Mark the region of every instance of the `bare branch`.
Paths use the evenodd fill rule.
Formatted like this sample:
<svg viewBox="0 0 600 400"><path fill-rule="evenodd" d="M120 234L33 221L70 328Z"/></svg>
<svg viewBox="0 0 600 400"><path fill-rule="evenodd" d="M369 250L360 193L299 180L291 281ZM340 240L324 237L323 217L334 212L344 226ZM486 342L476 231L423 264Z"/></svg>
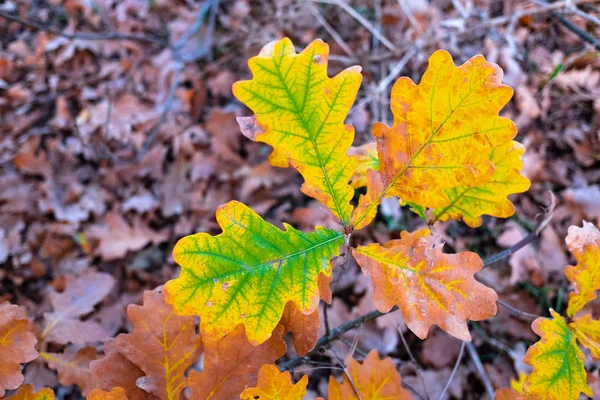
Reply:
<svg viewBox="0 0 600 400"><path fill-rule="evenodd" d="M476 368L482 382L485 388L487 393L490 400L494 400L494 391L493 386L488 376L484 369L483 365L475 348L472 342L465 342L466 344L467 350Z"/></svg>
<svg viewBox="0 0 600 400"><path fill-rule="evenodd" d="M460 348L459 354L456 361L450 376L439 397L439 400L443 400L444 397L446 393L449 388L452 381L457 371L463 356L464 350L466 344L467 343L463 341Z"/></svg>

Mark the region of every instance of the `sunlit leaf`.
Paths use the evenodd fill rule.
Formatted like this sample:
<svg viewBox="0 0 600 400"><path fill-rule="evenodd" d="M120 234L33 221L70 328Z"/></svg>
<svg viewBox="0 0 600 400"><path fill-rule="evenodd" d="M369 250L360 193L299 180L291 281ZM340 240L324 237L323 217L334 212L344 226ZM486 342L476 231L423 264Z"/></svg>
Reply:
<svg viewBox="0 0 600 400"><path fill-rule="evenodd" d="M596 290L600 289L600 231L591 223L583 221L583 227L571 226L568 230L568 234L566 238L566 242L569 249L577 261L577 266L567 266L564 271L567 278L573 285L574 291L570 292L567 313L571 317L581 310L587 303L597 298Z"/></svg>
<svg viewBox="0 0 600 400"><path fill-rule="evenodd" d="M54 400L55 396L53 391L49 388L42 388L39 392L35 393L33 386L28 384L25 384L20 386L18 391L12 396L6 398L6 400Z"/></svg>
<svg viewBox="0 0 600 400"><path fill-rule="evenodd" d="M489 181L477 186L464 186L446 189L445 192L450 202L447 206L432 210L436 220L443 221L451 219L462 219L468 226L477 227L481 225L481 216L485 214L501 218L506 218L514 214L514 206L507 197L511 194L524 192L530 187L530 181L521 174L523 164L522 159L525 148L517 142L514 141L494 148L489 151L489 159L495 167L495 172Z"/></svg>
<svg viewBox="0 0 600 400"><path fill-rule="evenodd" d="M356 189L367 185L367 171L370 169L377 171L379 166L379 162L376 144L373 141L357 147L351 147L347 154L357 157L358 164L351 179L351 186Z"/></svg>
<svg viewBox="0 0 600 400"><path fill-rule="evenodd" d="M551 309L552 319L539 318L532 323L532 328L537 335L541 337L540 341L529 348L523 361L532 366L534 370L526 377L523 387L525 393L540 397L544 399L554 399L559 400L578 399L582 392L591 397L592 391L586 382L586 372L584 366L584 354L577 345L575 335L569 328L562 317Z"/></svg>
<svg viewBox="0 0 600 400"><path fill-rule="evenodd" d="M375 305L380 312L387 312L397 305L403 313L407 326L421 339L426 338L433 323L459 339L469 341L471 337L467 325L467 319L476 321L485 319L495 315L497 295L493 290L476 281L473 276L484 266L477 253L465 252L457 254L446 254L442 252L443 243L431 235L428 229L422 229L413 233L402 232L401 239L390 241L383 245L375 244L357 247L353 252L355 258L364 272L372 278L375 291L374 296Z"/></svg>
<svg viewBox="0 0 600 400"><path fill-rule="evenodd" d="M133 333L118 335L116 339L118 351L138 366L145 372L146 376L138 379L137 386L155 395L163 400L172 400L180 398L180 393L188 384L185 374L186 370L196 361L202 350L202 343L200 335L196 335L194 317L183 317L175 314L172 307L165 303L161 293L154 291L144 291L144 302L142 306L130 305L128 309L128 314L134 326Z"/></svg>
<svg viewBox="0 0 600 400"><path fill-rule="evenodd" d="M24 378L21 372L21 364L31 361L38 357L38 353L35 349L37 340L31 329L28 318L26 309L6 302L0 304L0 397L4 395L6 389L16 389L23 383Z"/></svg>
<svg viewBox="0 0 600 400"><path fill-rule="evenodd" d="M80 388L82 394L86 395L94 388L98 386L98 379L90 368L90 363L98 358L96 350L92 347L80 348L76 353L70 350L63 353L52 353L40 352L41 358L45 360L50 368L57 371L60 383L65 386L76 385Z"/></svg>
<svg viewBox="0 0 600 400"><path fill-rule="evenodd" d="M330 79L327 74L329 46L320 40L313 41L301 53L297 54L291 41L286 38L266 45L257 56L250 59L248 63L253 76L252 80L234 83L233 94L256 113L255 140L269 144L274 148L270 161L272 165L284 167L290 164L299 171L305 181L302 191L327 206L344 225L348 224L352 210L350 203L354 193L348 183L356 167L356 158L347 156L347 152L353 142L354 130L351 125L344 125L344 121L354 101L361 82L360 66L351 67Z"/></svg>
<svg viewBox="0 0 600 400"><path fill-rule="evenodd" d="M239 324L244 324L248 338L254 345L266 341L282 316L286 303L292 300L300 312L310 314L316 310L319 299L318 276L322 274L329 276L331 272L330 257L338 254L345 237L341 233L319 227L312 233L303 233L286 224L283 231L268 223L244 204L233 201L219 207L215 217L224 232L216 236L200 233L185 237L178 242L173 251L174 259L182 268L180 276L165 285L165 297L179 315L200 315L201 332L206 339L218 339L230 332Z"/></svg>
<svg viewBox="0 0 600 400"><path fill-rule="evenodd" d="M380 360L376 350L372 350L367 356L362 364L351 358L347 360L347 370L352 380L352 384L349 380L347 376L343 374L343 380L341 385L334 376L330 376L329 387L329 400L358 400L359 398L354 390L355 387L362 399L377 400L411 400L410 392L402 387L400 374L397 372L396 367L390 358Z"/></svg>
<svg viewBox="0 0 600 400"><path fill-rule="evenodd" d="M308 376L304 375L295 385L292 381L291 376L289 371L282 372L274 365L263 365L260 370L258 380L258 384L254 387L245 389L241 394L240 399L245 400L253 400L257 399L264 400L302 400L306 392L306 387L308 383Z"/></svg>
<svg viewBox="0 0 600 400"><path fill-rule="evenodd" d="M581 317L576 317L569 324L569 326L577 338L580 344L589 349L592 357L595 361L600 361L600 321L594 320L590 314L586 314Z"/></svg>
<svg viewBox="0 0 600 400"><path fill-rule="evenodd" d="M255 346L249 342L244 332L244 327L240 324L236 329L225 337L217 341L205 341L204 364L203 372L190 371L189 382L191 390L191 399L215 400L228 399L237 399L245 388L255 386L261 366L265 364L272 364L285 353L286 347L282 338L284 330L280 325L275 329L272 336L262 344Z"/></svg>
<svg viewBox="0 0 600 400"><path fill-rule="evenodd" d="M502 71L497 65L489 63L480 55L474 57L459 67L455 67L449 53L439 49L429 58L429 65L418 86L405 77L399 79L392 88L390 105L395 118L392 128L377 122L372 129L378 147L379 171L368 171L367 195L361 197L352 221L357 230L365 226L375 217L377 207L384 198L398 195L403 202L411 202L424 207L443 208L451 203L445 190L455 187L471 187L480 185L488 181L494 173L494 168L489 159L490 148L510 142L516 134L516 126L508 119L499 117L498 113L512 97L512 89L501 84Z"/></svg>
<svg viewBox="0 0 600 400"><path fill-rule="evenodd" d="M124 389L120 387L116 387L110 391L104 391L100 389L95 389L90 392L86 399L87 400L129 400Z"/></svg>

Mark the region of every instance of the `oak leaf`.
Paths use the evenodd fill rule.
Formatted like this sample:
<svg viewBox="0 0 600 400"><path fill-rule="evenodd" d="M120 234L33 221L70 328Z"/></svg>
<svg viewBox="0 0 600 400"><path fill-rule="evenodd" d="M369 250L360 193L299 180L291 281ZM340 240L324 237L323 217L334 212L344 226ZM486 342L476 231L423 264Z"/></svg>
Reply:
<svg viewBox="0 0 600 400"><path fill-rule="evenodd" d="M369 170L367 176L367 194L360 197L358 206L354 213L353 224L356 230L370 224L376 213L377 207L384 198L398 196L404 203L414 203L423 207L439 208L448 206L450 202L446 189L462 186L467 187L478 186L490 180L495 169L489 158L490 148L510 142L518 130L513 122L506 118L499 117L498 113L511 98L513 92L511 88L501 84L502 71L497 65L486 62L482 55L475 56L459 67L454 66L450 53L439 49L429 58L429 65L418 86L406 77L398 79L392 89L390 104L394 118L393 126L389 127L382 123L376 123L372 130L378 146L379 171Z"/></svg>
<svg viewBox="0 0 600 400"><path fill-rule="evenodd" d="M41 352L40 355L48 364L49 368L57 371L60 383L66 386L76 385L80 388L81 392L85 397L92 389L97 387L99 382L97 376L90 370L90 363L98 358L95 348L91 347L80 348L75 354L69 349L64 353L51 353Z"/></svg>
<svg viewBox="0 0 600 400"><path fill-rule="evenodd" d="M305 181L301 191L326 205L344 225L348 225L352 210L351 201L355 191L348 185L356 166L356 159L346 155L353 141L354 129L351 125L344 125L344 121L355 99L362 77L358 66L350 67L330 79L327 74L329 46L320 40L313 41L301 53L296 54L293 43L287 38L266 44L257 56L250 59L248 64L252 74L252 80L237 82L233 85L233 95L255 112L254 139L271 145L274 149L270 159L272 165L285 168L290 164L299 171ZM242 124L243 131L248 129Z"/></svg>
<svg viewBox="0 0 600 400"><path fill-rule="evenodd" d="M383 245L375 244L358 247L352 252L362 270L371 277L375 291L374 300L376 308L382 312L388 312L396 305L400 308L409 329L422 339L426 339L430 327L434 324L461 340L470 341L471 337L467 325L466 319L477 321L488 318L496 314L497 309L496 305L497 295L493 290L476 281L473 276L484 266L477 253L465 252L457 254L446 254L442 252L443 243L431 235L429 229L422 229L413 233L401 232L401 239L390 241Z"/></svg>
<svg viewBox="0 0 600 400"><path fill-rule="evenodd" d="M529 348L523 361L533 367L533 371L526 378L522 388L526 394L548 399L564 400L571 399L578 399L581 392L591 397L592 391L586 382L586 372L584 366L584 354L577 345L575 335L569 328L562 317L552 309L551 311L552 319L544 318L537 318L532 325L532 329L542 339Z"/></svg>
<svg viewBox="0 0 600 400"><path fill-rule="evenodd" d="M8 400L54 400L54 392L49 388L44 388L36 393L33 386L28 384L23 384L15 394L5 399Z"/></svg>
<svg viewBox="0 0 600 400"><path fill-rule="evenodd" d="M580 317L575 317L568 325L577 338L580 344L590 350L591 357L596 361L600 361L600 321L594 320L590 314L587 314Z"/></svg>
<svg viewBox="0 0 600 400"><path fill-rule="evenodd" d="M176 245L173 251L174 260L182 267L179 277L166 283L165 288L166 299L179 315L199 315L202 334L205 339L217 340L233 330L239 324L244 324L249 341L256 345L266 341L282 316L286 304L291 300L301 313L310 314L317 309L319 298L318 278L320 274L331 276L330 257L338 254L345 237L341 233L319 227L312 233L303 233L286 224L283 231L265 221L253 211L242 203L232 201L217 208L216 219L224 232L216 236L200 233L182 238Z"/></svg>
<svg viewBox="0 0 600 400"><path fill-rule="evenodd" d="M31 331L26 309L22 307L5 302L0 304L0 398L4 395L6 389L17 389L24 381L20 364L29 362L38 357L38 352L34 349L37 342L35 335Z"/></svg>
<svg viewBox="0 0 600 400"><path fill-rule="evenodd" d="M245 334L243 325L238 325L236 329L223 338L217 341L205 341L204 368L202 372L191 371L189 377L192 399L215 400L226 400L238 398L245 388L256 385L257 379L261 366L265 364L272 364L285 353L286 347L282 338L284 331L283 326L278 326L268 340L257 346L250 343Z"/></svg>
<svg viewBox="0 0 600 400"><path fill-rule="evenodd" d="M45 327L41 335L42 339L62 344L73 343L79 345L84 345L105 340L109 335L101 325L93 321L81 321L80 318L93 311L95 305L107 296L114 284L114 279L108 274L99 272L89 271L77 278L67 277L66 289L62 293L51 292L49 296L54 309L52 313L45 313Z"/></svg>
<svg viewBox="0 0 600 400"><path fill-rule="evenodd" d="M574 291L569 293L569 299L567 311L567 315L571 317L581 310L587 303L597 298L596 290L600 289L600 230L591 223L584 221L583 227L573 226L569 227L566 242L569 249L577 261L577 266L566 266L564 272L567 278L574 285Z"/></svg>
<svg viewBox="0 0 600 400"><path fill-rule="evenodd" d="M489 159L495 167L494 173L489 181L477 186L463 186L446 189L445 192L450 202L447 206L432 210L436 221L446 221L450 219L461 219L471 227L479 227L482 222L481 216L485 214L501 218L506 218L514 214L514 206L507 197L511 194L524 192L530 187L530 181L521 174L523 163L522 159L525 149L520 143L514 141L492 148L489 152Z"/></svg>
<svg viewBox="0 0 600 400"><path fill-rule="evenodd" d="M309 351L313 349L319 337L320 322L318 309L310 314L305 314L299 311L297 307L292 302L288 302L285 308L280 324L283 325L286 330L292 332L294 347L298 355L303 356Z"/></svg>
<svg viewBox="0 0 600 400"><path fill-rule="evenodd" d="M277 366L268 364L262 366L259 373L258 382L256 387L245 389L239 397L243 400L252 400L256 399L265 400L302 400L306 392L306 387L308 383L308 376L304 375L295 385L292 381L290 371L281 372Z"/></svg>
<svg viewBox="0 0 600 400"><path fill-rule="evenodd" d="M90 392L86 399L87 400L129 400L124 389L120 387L115 387L109 392L99 389L95 389Z"/></svg>
<svg viewBox="0 0 600 400"><path fill-rule="evenodd" d="M137 379L137 386L164 400L170 400L179 399L181 391L187 386L186 371L199 356L202 350L202 343L200 335L196 334L194 317L183 317L176 314L171 306L165 303L162 293L154 291L144 291L143 306L132 305L128 306L128 315L134 326L133 333L117 335L116 342L118 351L142 369L147 376Z"/></svg>
<svg viewBox="0 0 600 400"><path fill-rule="evenodd" d="M343 381L340 385L334 376L330 376L329 387L329 400L358 400L355 390L359 393L362 399L377 400L411 400L410 392L402 387L400 374L397 372L396 367L390 358L380 360L376 350L372 350L367 356L362 365L350 357L347 363L347 371L352 380L351 383L346 375L343 376Z"/></svg>
<svg viewBox="0 0 600 400"><path fill-rule="evenodd" d="M136 383L137 379L144 376L144 372L136 365L118 351L117 344L115 339L111 339L104 343L104 351L105 355L101 359L95 360L90 363L90 369L98 378L98 388L106 390L110 390L115 387L120 387L124 389L129 400L144 400L155 399L156 397L138 387Z"/></svg>
<svg viewBox="0 0 600 400"><path fill-rule="evenodd" d="M356 147L351 147L348 152L348 155L355 156L357 159L358 163L350 183L353 188L357 189L367 185L367 171L370 170L377 171L379 167L379 162L377 148L375 141Z"/></svg>

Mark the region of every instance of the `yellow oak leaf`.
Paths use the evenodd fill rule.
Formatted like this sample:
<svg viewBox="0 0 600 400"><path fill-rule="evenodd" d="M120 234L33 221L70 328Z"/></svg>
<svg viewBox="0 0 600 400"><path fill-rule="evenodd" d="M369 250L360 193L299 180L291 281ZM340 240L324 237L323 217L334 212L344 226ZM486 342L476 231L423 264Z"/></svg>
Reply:
<svg viewBox="0 0 600 400"><path fill-rule="evenodd" d="M126 393L124 389L120 387L115 387L110 391L106 391L99 389L95 389L90 392L86 399L87 400L128 400Z"/></svg>
<svg viewBox="0 0 600 400"><path fill-rule="evenodd" d="M481 215L485 214L501 218L506 218L514 214L514 206L507 197L511 194L525 192L529 187L531 182L521 174L523 164L522 159L525 149L520 143L514 141L492 148L489 152L489 159L495 167L494 173L489 181L477 186L464 186L446 189L445 192L450 202L447 206L433 210L434 220L439 221L446 221L450 219L461 219L471 227L478 227L482 224Z"/></svg>
<svg viewBox="0 0 600 400"><path fill-rule="evenodd" d="M590 354L595 361L600 361L600 321L594 320L590 314L586 314L581 317L576 317L569 324L569 326L577 338L580 344L590 350Z"/></svg>
<svg viewBox="0 0 600 400"><path fill-rule="evenodd" d="M575 335L569 328L563 318L553 310L551 310L552 319L544 318L537 318L532 325L532 329L542 339L529 348L523 361L533 367L533 371L526 377L523 387L525 393L545 399L554 399L559 400L578 399L582 392L591 397L592 391L586 382L587 375L584 366L584 354L577 345Z"/></svg>
<svg viewBox="0 0 600 400"><path fill-rule="evenodd" d="M36 393L33 386L28 384L25 384L20 386L16 394L5 399L8 400L54 400L54 392L49 388L44 388Z"/></svg>
<svg viewBox="0 0 600 400"><path fill-rule="evenodd" d="M528 375L523 372L519 372L519 379L517 380L511 379L510 383L511 389L513 389L522 394L524 394L523 384Z"/></svg>
<svg viewBox="0 0 600 400"><path fill-rule="evenodd" d="M347 184L354 172L357 162L355 158L346 155L353 141L354 129L351 125L344 125L344 121L355 99L362 77L358 66L350 67L332 78L327 75L329 48L322 40L315 40L300 53L296 55L293 44L288 38L266 44L257 56L250 59L248 64L252 74L252 80L237 82L233 85L233 95L255 112L254 140L268 144L274 148L270 161L273 166L285 167L291 164L305 178L302 191L328 207L344 226L348 225L352 210L351 201L355 191ZM243 125L241 130L248 130Z"/></svg>
<svg viewBox="0 0 600 400"><path fill-rule="evenodd" d="M497 65L486 62L482 55L475 56L459 67L455 66L449 53L439 49L429 58L429 65L418 86L406 77L398 79L392 89L390 104L395 122L391 128L382 123L376 123L372 130L378 147L379 171L369 170L367 174L367 194L360 197L358 206L353 215L353 224L356 230L370 224L376 213L377 207L384 198L398 195L404 203L414 203L423 207L442 208L451 204L445 189L462 186L467 187L477 186L489 181L495 170L489 158L490 148L510 142L518 130L513 122L506 118L499 117L498 113L511 98L513 92L511 88L501 84L502 71Z"/></svg>
<svg viewBox="0 0 600 400"><path fill-rule="evenodd" d="M401 309L408 328L420 338L425 339L431 326L435 324L458 339L471 341L466 319L477 321L488 318L496 314L497 309L496 305L497 295L495 291L476 281L473 275L483 268L483 262L477 254L470 252L464 252L457 254L446 254L442 252L443 243L431 235L429 229L422 229L413 233L401 232L401 239L389 241L383 245L375 244L358 247L352 252L363 272L370 276L373 282L375 307L382 312L388 312L396 305Z"/></svg>
<svg viewBox="0 0 600 400"><path fill-rule="evenodd" d="M577 266L566 266L564 272L569 281L573 284L574 290L569 293L569 299L567 311L567 315L571 317L581 310L587 303L597 298L596 290L600 289L600 231L591 223L584 221L583 227L573 226L569 227L566 242L569 249L577 261Z"/></svg>
<svg viewBox="0 0 600 400"><path fill-rule="evenodd" d="M379 162L376 144L373 142L356 147L351 147L347 154L357 157L358 164L352 177L350 183L353 188L357 189L367 185L367 172L369 169L377 171L379 166Z"/></svg>
<svg viewBox="0 0 600 400"><path fill-rule="evenodd" d="M183 317L175 314L172 307L165 302L162 294L156 291L144 291L143 306L129 305L127 311L134 327L133 333L118 335L116 339L117 348L120 353L144 371L146 376L137 379L137 386L153 394L163 400L179 400L181 392L188 384L185 372L198 358L203 348L200 335L196 334L194 317Z"/></svg>
<svg viewBox="0 0 600 400"><path fill-rule="evenodd" d="M312 314L317 308L319 300L319 274L331 276L330 258L338 253L344 241L344 235L333 230L317 227L313 233L303 233L286 224L283 231L265 221L257 214L242 203L233 201L219 207L215 218L224 232L216 236L200 233L182 238L176 245L173 251L174 260L182 267L179 277L166 283L165 288L166 299L179 315L199 315L202 334L207 339L220 339L240 324L244 324L249 341L257 345L268 339L281 318L286 304L291 300L302 314Z"/></svg>
<svg viewBox="0 0 600 400"><path fill-rule="evenodd" d="M308 383L308 376L304 375L295 385L292 382L291 376L289 371L280 372L279 368L274 365L267 364L262 366L259 373L258 382L256 387L245 389L239 397L243 400L252 400L256 399L265 400L302 400L306 392L306 387Z"/></svg>
<svg viewBox="0 0 600 400"><path fill-rule="evenodd" d="M360 399L379 400L411 400L410 392L402 387L401 382L401 377L397 370L392 360L388 358L381 360L376 350L372 350L367 356L361 366L356 360L349 358L347 362L347 371L353 381L351 383L346 375L343 376L343 382L340 384L333 375L330 377L329 386L329 400L359 400L354 389L361 395Z"/></svg>
<svg viewBox="0 0 600 400"><path fill-rule="evenodd" d="M4 395L6 389L16 389L23 383L24 377L21 372L21 364L29 362L38 357L38 352L34 349L37 342L35 334L32 331L28 318L27 312L25 308L5 302L0 303L0 398Z"/></svg>

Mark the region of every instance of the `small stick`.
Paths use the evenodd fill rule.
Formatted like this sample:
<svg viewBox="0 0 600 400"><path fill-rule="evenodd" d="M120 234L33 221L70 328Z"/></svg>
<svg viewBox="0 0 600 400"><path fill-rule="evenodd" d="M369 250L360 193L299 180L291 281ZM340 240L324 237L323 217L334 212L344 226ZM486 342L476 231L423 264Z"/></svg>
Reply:
<svg viewBox="0 0 600 400"><path fill-rule="evenodd" d="M490 380L485 371L483 365L475 348L472 342L465 342L466 344L467 350L479 374L481 380L485 388L487 393L490 400L494 400L494 390Z"/></svg>
<svg viewBox="0 0 600 400"><path fill-rule="evenodd" d="M408 354L411 361L417 370L417 374L419 377L423 386L425 393L425 397L429 400L430 398L424 378L422 373L422 369L419 363L418 363L413 355L399 326L397 326L397 329L402 342Z"/></svg>
<svg viewBox="0 0 600 400"><path fill-rule="evenodd" d="M457 371L463 356L464 350L466 344L467 343L463 341L461 345L459 354L456 361L450 376L439 397L439 400L443 400L444 397L446 393L449 388L452 381Z"/></svg>
<svg viewBox="0 0 600 400"><path fill-rule="evenodd" d="M522 319L529 322L538 318L543 318L542 316L522 311L501 300L497 300L497 303L508 309L509 311L521 319Z"/></svg>

